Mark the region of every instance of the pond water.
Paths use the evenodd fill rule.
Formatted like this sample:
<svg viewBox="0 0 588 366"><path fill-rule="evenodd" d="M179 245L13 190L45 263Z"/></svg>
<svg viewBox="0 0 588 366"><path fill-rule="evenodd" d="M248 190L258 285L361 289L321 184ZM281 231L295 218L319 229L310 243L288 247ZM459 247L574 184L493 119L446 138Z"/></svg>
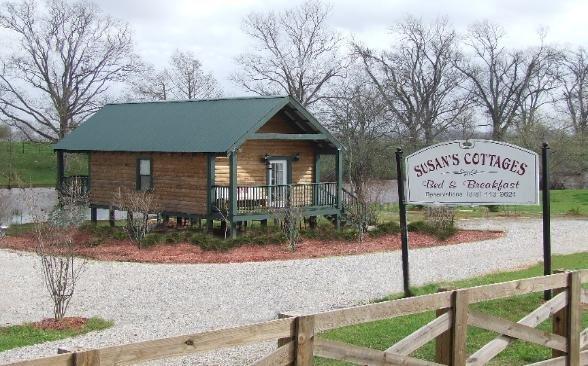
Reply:
<svg viewBox="0 0 588 366"><path fill-rule="evenodd" d="M33 222L34 217L43 216L43 213L49 212L57 204L57 194L54 188L32 188L20 189L17 188L13 189L0 189L0 225L21 224ZM108 220L108 210L98 209L98 220ZM117 211L115 215L116 219L124 219L126 216L124 212ZM87 214L87 218L90 219L90 210L88 207Z"/></svg>

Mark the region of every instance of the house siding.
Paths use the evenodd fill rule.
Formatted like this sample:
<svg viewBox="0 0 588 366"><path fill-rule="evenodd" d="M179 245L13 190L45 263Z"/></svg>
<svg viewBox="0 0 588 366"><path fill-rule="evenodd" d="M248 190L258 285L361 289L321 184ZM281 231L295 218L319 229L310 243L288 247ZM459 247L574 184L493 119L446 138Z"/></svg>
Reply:
<svg viewBox="0 0 588 366"><path fill-rule="evenodd" d="M290 156L299 155L299 160L292 162L292 183L296 183L300 184L313 182L313 171L315 155L315 149L313 143L302 141L253 140L249 140L243 144L237 156L237 175L238 185L267 185L267 169L264 160L264 155L277 156ZM229 166L227 157L216 157L216 165L215 184L220 185L229 185Z"/></svg>
<svg viewBox="0 0 588 366"><path fill-rule="evenodd" d="M137 158L152 158L153 193L160 211L203 215L207 213L207 188L206 154L154 153L128 153L94 152L90 154L90 203L95 205L108 206L112 204L114 194L121 188L136 190Z"/></svg>
<svg viewBox="0 0 588 366"><path fill-rule="evenodd" d="M265 155L291 157L299 154L299 160L292 162L292 184L312 183L315 154L315 144L308 141L280 140L248 140L241 146L237 156L237 185L267 185L267 170L264 159ZM260 133L301 133L300 129L287 120L283 114L278 114L256 131ZM220 185L229 185L229 163L227 157L216 157L216 165L215 184Z"/></svg>

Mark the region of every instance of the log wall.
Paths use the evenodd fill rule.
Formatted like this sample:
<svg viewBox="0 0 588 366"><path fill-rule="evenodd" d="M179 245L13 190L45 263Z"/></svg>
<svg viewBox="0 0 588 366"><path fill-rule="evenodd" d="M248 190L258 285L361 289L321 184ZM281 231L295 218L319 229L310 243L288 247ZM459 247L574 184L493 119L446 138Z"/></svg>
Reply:
<svg viewBox="0 0 588 366"><path fill-rule="evenodd" d="M243 144L237 156L238 174L238 185L267 185L267 169L264 160L266 154L273 156L293 156L299 154L299 161L292 161L292 183L313 183L314 151L314 146L311 142L303 141L254 140L249 140ZM216 165L215 184L220 185L229 185L229 166L227 157L216 157Z"/></svg>
<svg viewBox="0 0 588 366"><path fill-rule="evenodd" d="M136 189L136 170L138 158L151 158L154 193L161 211L195 214L206 214L207 193L206 188L207 181L206 158L205 154L153 153L126 153L94 152L90 155L90 204L110 206L113 201L113 195L121 186L132 190Z"/></svg>
<svg viewBox="0 0 588 366"><path fill-rule="evenodd" d="M292 161L292 183L312 183L315 154L315 144L308 141L276 140L248 140L242 145L237 157L238 173L238 185L267 185L267 169L264 160L264 155L290 157L299 154L299 161ZM256 132L261 133L298 133L303 132L281 114L277 114ZM229 165L227 157L216 157L215 185L229 185Z"/></svg>

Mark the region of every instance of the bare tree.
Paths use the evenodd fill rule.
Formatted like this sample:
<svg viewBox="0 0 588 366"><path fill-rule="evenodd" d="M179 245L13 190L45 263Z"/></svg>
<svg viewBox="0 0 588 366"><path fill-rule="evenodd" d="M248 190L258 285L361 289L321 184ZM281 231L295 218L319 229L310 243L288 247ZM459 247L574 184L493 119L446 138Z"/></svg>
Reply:
<svg viewBox="0 0 588 366"><path fill-rule="evenodd" d="M33 220L36 245L36 251L40 259L44 282L53 303L54 320L58 321L63 319L74 294L78 280L84 268L86 261L77 257L74 238L78 228L85 222L87 207L87 197L80 182L75 180L65 188L60 196L60 202L47 217L43 217L43 211L37 208L33 198L28 198L31 211L35 213Z"/></svg>
<svg viewBox="0 0 588 366"><path fill-rule="evenodd" d="M351 71L349 77L337 84L333 89L333 97L324 100L325 118L329 127L343 143L346 148L346 154L347 170L352 189L358 196L363 203L367 202L368 194L366 190L367 183L376 176L382 158L385 154L385 146L382 138L391 134L390 125L386 117L386 103L380 93L362 69L356 68Z"/></svg>
<svg viewBox="0 0 588 366"><path fill-rule="evenodd" d="M154 213L159 211L159 206L152 191L136 191L123 188L119 188L115 193L113 197L113 206L121 210L127 211L127 224L125 230L130 240L134 242L140 250L142 248L143 240L152 228L149 218L149 214Z"/></svg>
<svg viewBox="0 0 588 366"><path fill-rule="evenodd" d="M305 106L311 106L325 97L326 90L331 82L345 73L345 60L339 53L342 42L341 36L336 32L329 29L326 23L330 12L329 7L317 0L310 0L297 7L277 13L270 12L266 14L252 13L244 20L243 29L255 42L257 46L256 52L242 54L236 59L243 69L233 77L234 82L248 90L260 95L267 95L285 93L294 96Z"/></svg>
<svg viewBox="0 0 588 366"><path fill-rule="evenodd" d="M291 187L287 187L285 204L281 207L277 207L272 210L272 216L280 223L280 227L287 241L289 249L293 252L296 250L297 246L301 239L301 227L304 217L302 208L296 205L292 197L293 192Z"/></svg>
<svg viewBox="0 0 588 366"><path fill-rule="evenodd" d="M396 41L390 50L379 54L356 43L355 50L363 62L366 70L386 102L393 120L408 137L408 143L412 146L418 146L421 141L428 144L434 141L437 136L456 124L462 114L467 112L470 105L469 95L462 87L465 77L452 66L459 58L456 45L456 34L445 19L440 19L429 25L424 24L421 20L411 17L407 17L392 28Z"/></svg>
<svg viewBox="0 0 588 366"><path fill-rule="evenodd" d="M502 44L505 34L503 29L498 25L485 21L472 25L466 38L466 44L471 53L471 59L456 63L456 67L469 79L471 90L477 103L489 117L492 129L492 138L496 140L503 140L506 133L515 123L522 104L527 98L533 96L534 91L529 89L534 78L542 78L537 74L542 64L541 60L545 55L545 48L541 47L527 52L520 50L508 50ZM543 89L536 86L535 91Z"/></svg>
<svg viewBox="0 0 588 366"><path fill-rule="evenodd" d="M68 2L64 0L48 0L43 7L34 0L26 0L19 2L6 2L0 13L0 26L18 37L18 48L7 58L2 60L0 76L0 114L6 122L19 129L30 139L40 139L55 141L64 136L101 105L112 82L119 81L133 68L131 33L127 25L102 14L94 4L86 2Z"/></svg>
<svg viewBox="0 0 588 366"><path fill-rule="evenodd" d="M129 78L128 83L130 87L130 97L136 99L147 101L166 100L171 97L172 83L167 69L157 70L153 65L144 64Z"/></svg>
<svg viewBox="0 0 588 366"><path fill-rule="evenodd" d="M519 108L519 112L515 119L516 128L519 135L524 135L541 122L546 113L542 113L543 107L547 105L554 105L556 98L556 93L560 86L560 78L559 73L560 71L561 53L553 48L541 45L543 55L537 58L537 63L536 70L532 75L529 82L525 88Z"/></svg>
<svg viewBox="0 0 588 366"><path fill-rule="evenodd" d="M217 82L211 73L205 73L202 69L202 65L192 52L188 51L181 51L177 50L172 56L168 73L173 87L172 91L174 96L179 99L198 99L219 97L222 93L218 86Z"/></svg>
<svg viewBox="0 0 588 366"><path fill-rule="evenodd" d="M176 50L170 60L168 67L158 70L152 65L144 64L129 78L128 83L130 87L130 97L135 99L151 101L158 100L167 100L172 98L181 99L200 99L213 98L221 96L222 92L216 80L211 73L206 73L202 68L200 61L196 58L192 52Z"/></svg>
<svg viewBox="0 0 588 366"><path fill-rule="evenodd" d="M588 57L586 49L580 47L576 50L572 51L568 51L564 54L561 79L563 92L562 99L565 104L565 110L571 124L571 127L575 133L581 136L588 134Z"/></svg>

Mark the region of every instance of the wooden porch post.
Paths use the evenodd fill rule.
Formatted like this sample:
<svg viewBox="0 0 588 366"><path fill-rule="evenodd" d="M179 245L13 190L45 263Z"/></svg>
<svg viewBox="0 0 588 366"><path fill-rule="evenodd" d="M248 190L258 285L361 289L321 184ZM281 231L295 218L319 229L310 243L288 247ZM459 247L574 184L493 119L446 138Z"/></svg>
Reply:
<svg viewBox="0 0 588 366"><path fill-rule="evenodd" d="M65 169L64 164L64 153L61 149L56 151L57 157L56 155L57 161L57 174L56 189L58 193L61 191L63 183L64 177L64 173Z"/></svg>
<svg viewBox="0 0 588 366"><path fill-rule="evenodd" d="M338 211L336 219L336 227L338 231L340 229L341 219L342 204L343 190L343 156L341 148L338 148L336 155L336 169L337 189L336 202Z"/></svg>
<svg viewBox="0 0 588 366"><path fill-rule="evenodd" d="M214 196L213 186L215 185L215 160L216 156L212 153L208 153L207 156L207 231L212 233L213 229L212 207Z"/></svg>
<svg viewBox="0 0 588 366"><path fill-rule="evenodd" d="M235 217L237 212L237 152L236 150L230 153L229 160L229 199L230 203L229 210L229 215L231 236L233 239L237 237Z"/></svg>
<svg viewBox="0 0 588 366"><path fill-rule="evenodd" d="M316 152L315 154L314 167L314 178L315 188L313 191L313 203L316 207L319 204L318 183L320 183L321 178L320 175L320 165L321 167L320 161L321 157L320 153Z"/></svg>
<svg viewBox="0 0 588 366"><path fill-rule="evenodd" d="M321 156L319 152L315 152L314 159L314 177L313 182L315 183L312 190L312 194L313 206L317 206L322 203L320 201L320 196L319 192L320 186L319 184L321 180L320 173L320 166L321 166L320 162ZM317 216L309 216L309 223L312 229L316 228L317 224Z"/></svg>

